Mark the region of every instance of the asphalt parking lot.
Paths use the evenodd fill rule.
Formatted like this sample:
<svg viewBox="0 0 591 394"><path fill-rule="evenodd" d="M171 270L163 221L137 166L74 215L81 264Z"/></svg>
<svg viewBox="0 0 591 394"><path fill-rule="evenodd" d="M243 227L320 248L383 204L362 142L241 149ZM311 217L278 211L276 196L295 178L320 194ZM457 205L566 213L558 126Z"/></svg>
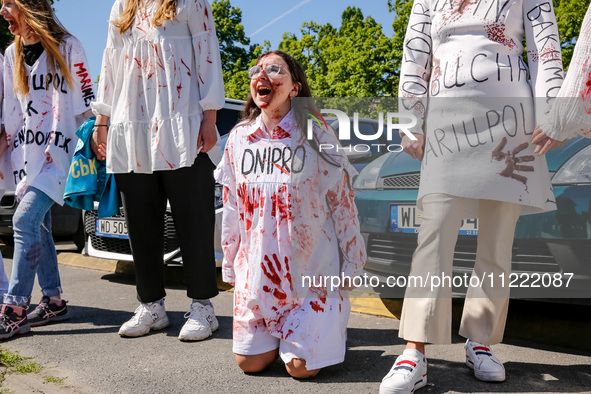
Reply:
<svg viewBox="0 0 591 394"><path fill-rule="evenodd" d="M31 357L46 367L40 374L8 375L1 388L15 392L72 393L185 393L194 392L247 393L269 392L290 393L376 393L381 380L404 347L403 341L397 338L398 320L373 314L355 312L351 314L348 332L348 351L345 363L324 369L313 381L299 381L288 377L280 361L261 374L245 375L235 364L231 350L232 292L226 287L213 301L221 327L210 339L195 343L184 343L175 339L184 321L183 316L189 305L182 286L171 281L167 287L166 304L172 326L142 338L124 339L117 336L119 325L129 318L137 305L132 277L126 274L126 267L113 262L90 259L68 251L62 251L59 256L64 295L69 302L72 318L67 322L34 328L30 334L0 343L0 348ZM538 303L517 303L510 313L508 332L514 324L530 332L538 327L538 336L524 341L514 334L494 348L498 357L505 362L508 379L503 384L487 384L475 380L471 372L463 363L463 339L455 335L451 346L428 346L429 385L418 393L469 392L495 392L512 393L535 392L591 392L591 350L551 345L542 341L544 331L560 329L562 337L574 337L580 344L589 345L589 325L585 335L580 332L590 320L589 307L574 308L587 317L573 316L571 320L554 317L563 306L549 304L534 315L524 314L540 308ZM66 378L62 384L43 383L43 373ZM387 314L380 310L371 311L372 300L359 300L358 310ZM4 250L6 271L11 269L10 250ZM170 279L175 279L181 267L170 267ZM36 287L33 298L34 302L39 294ZM397 303L389 305L396 313Z"/></svg>

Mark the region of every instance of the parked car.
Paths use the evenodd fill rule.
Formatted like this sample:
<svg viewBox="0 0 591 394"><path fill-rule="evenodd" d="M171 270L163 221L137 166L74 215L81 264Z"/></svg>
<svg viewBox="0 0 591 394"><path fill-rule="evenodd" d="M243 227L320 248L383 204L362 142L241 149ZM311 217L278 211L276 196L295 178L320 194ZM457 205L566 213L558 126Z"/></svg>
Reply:
<svg viewBox="0 0 591 394"><path fill-rule="evenodd" d="M51 207L52 223L52 233L55 241L73 241L80 252L85 246L85 236L81 210L73 208L65 204L62 206L55 204ZM0 202L0 241L6 244L13 244L13 228L12 219L18 205L13 191L6 191Z"/></svg>
<svg viewBox="0 0 591 394"><path fill-rule="evenodd" d="M564 147L546 154L558 210L539 214L522 216L517 224L513 249L512 271L518 287L510 289L513 298L578 298L577 302L591 303L591 166L591 140L580 137L569 141ZM366 166L354 182L361 229L367 248L368 257L365 272L380 279L374 288L386 298L401 298L404 294L404 289L388 286L387 281L389 276L409 275L412 256L417 244L417 234L421 219L421 213L416 206L420 176L420 161L412 158L407 154L403 152L383 155ZM465 220L460 232L455 250L453 274L459 276L472 272L476 251L477 219ZM562 286L548 285L548 278L563 277ZM537 282L538 288L526 288L520 285L531 285L536 276L546 280ZM568 288L564 286L569 276ZM524 283L521 279L530 279ZM458 289L461 294L465 289Z"/></svg>
<svg viewBox="0 0 591 394"><path fill-rule="evenodd" d="M97 212L98 205L95 203L95 210L83 212L84 227L87 237L83 253L90 256L94 257L127 261L133 261L125 219L125 215L122 208L118 215L109 218L99 219ZM240 100L226 99L224 107L217 112L216 125L224 146L230 131L238 121L245 102ZM182 263L179 244L169 205L165 214L164 262L172 261ZM220 267L223 254L221 243L221 224L223 207L222 196L223 189L221 185L216 185L215 194L215 211L216 215L215 234L215 252L216 264Z"/></svg>
<svg viewBox="0 0 591 394"><path fill-rule="evenodd" d="M359 172L368 164L377 157L388 151L387 147L391 145L397 148L401 141L401 137L396 133L394 133L392 140L388 140L384 132L377 140L369 142L362 140L352 132L350 141L340 141L345 153L350 162L355 168ZM366 135L375 135L379 127L379 123L376 119L358 118L358 128L360 133ZM325 120L331 126L338 135L339 123L337 119L332 117L327 117ZM351 116L350 123L354 121Z"/></svg>

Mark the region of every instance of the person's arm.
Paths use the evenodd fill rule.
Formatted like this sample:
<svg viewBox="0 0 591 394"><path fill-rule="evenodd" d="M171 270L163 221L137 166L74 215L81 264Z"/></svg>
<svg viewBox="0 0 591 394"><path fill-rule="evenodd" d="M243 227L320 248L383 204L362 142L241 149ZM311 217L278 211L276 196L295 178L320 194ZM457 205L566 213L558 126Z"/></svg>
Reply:
<svg viewBox="0 0 591 394"><path fill-rule="evenodd" d="M534 134L533 143L538 145L535 150L542 154L563 144L564 140L572 138L579 134L586 136L591 136L591 5L585 16L569 68L563 85L548 115L542 119Z"/></svg>
<svg viewBox="0 0 591 394"><path fill-rule="evenodd" d="M536 0L524 0L523 7L523 20L527 49L528 63L533 93L535 100L535 115L536 123L544 117L549 111L552 103L558 94L564 80L564 74L561 53L561 44L553 6L551 2Z"/></svg>
<svg viewBox="0 0 591 394"><path fill-rule="evenodd" d="M341 252L344 260L341 271L345 277L350 277L352 281L354 277L360 274L366 261L366 251L364 242L360 232L360 226L358 218L358 214L354 199L354 193L350 186L347 174L343 171L343 177L327 192L327 201L329 209L335 225L335 230Z"/></svg>
<svg viewBox="0 0 591 394"><path fill-rule="evenodd" d="M399 113L414 116L417 120L417 125L410 130L417 138L415 142L405 135L402 136L402 143L404 150L414 158L422 160L424 152L424 138L418 137L424 133L423 129L424 117L427 110L430 82L432 76L433 48L431 33L431 18L428 3L424 0L414 0L405 37L399 84ZM439 72L438 68L433 70L433 76Z"/></svg>
<svg viewBox="0 0 591 394"><path fill-rule="evenodd" d="M9 145L6 137L6 133L3 126L2 125L2 129L0 133L0 159L8 149Z"/></svg>
<svg viewBox="0 0 591 394"><path fill-rule="evenodd" d="M194 51L194 61L197 75L193 76L198 82L200 97L199 105L204 112L198 139L198 149L202 146L201 151L206 153L217 143L217 132L215 128L215 111L223 107L224 103L224 85L219 46L212 12L209 3L205 0L196 0L189 19L189 28L193 43Z"/></svg>
<svg viewBox="0 0 591 394"><path fill-rule="evenodd" d="M117 74L117 66L121 60L123 44L123 40L119 31L112 23L118 19L121 12L121 2L116 2L111 10L107 40L107 44L103 54L102 65L99 81L96 101L91 104L92 110L96 116L95 129L91 141L91 147L98 160L106 160L106 147L108 128L109 120L115 98L124 93L119 90L116 83L118 78L125 77ZM104 126L96 127L100 125Z"/></svg>
<svg viewBox="0 0 591 394"><path fill-rule="evenodd" d="M100 162L106 159L108 128L109 130L109 117L104 115L97 115L91 140L91 148Z"/></svg>
<svg viewBox="0 0 591 394"><path fill-rule="evenodd" d="M224 185L223 196L224 205L223 208L222 233L221 243L223 251L222 274L222 278L224 282L234 285L235 281L234 262L237 256L240 246L241 239L239 223L240 219L237 202L236 195L231 189Z"/></svg>
<svg viewBox="0 0 591 394"><path fill-rule="evenodd" d="M236 186L236 178L233 164L234 136L232 131L226 143L226 147L221 161L214 173L217 183L224 185L223 196L223 201L222 236L221 243L223 251L222 272L223 281L234 285L235 281L234 269L234 265L240 246L241 239L240 230L240 214L238 210L238 206Z"/></svg>

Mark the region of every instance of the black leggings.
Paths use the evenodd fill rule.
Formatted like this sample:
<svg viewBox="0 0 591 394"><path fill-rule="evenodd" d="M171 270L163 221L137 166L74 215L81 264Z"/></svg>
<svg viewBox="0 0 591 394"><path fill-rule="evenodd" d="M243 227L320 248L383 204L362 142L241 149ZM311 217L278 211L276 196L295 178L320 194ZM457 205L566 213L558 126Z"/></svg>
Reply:
<svg viewBox="0 0 591 394"><path fill-rule="evenodd" d="M199 154L192 166L166 171L156 171L151 174L128 173L124 174L116 174L117 185L122 197L135 267L137 292L140 302L147 303L157 301L166 295L164 284L164 217L168 200L170 205L183 260L184 271L187 284L187 296L196 299L206 299L218 295L214 251L214 230L215 222L213 165L207 154Z"/></svg>

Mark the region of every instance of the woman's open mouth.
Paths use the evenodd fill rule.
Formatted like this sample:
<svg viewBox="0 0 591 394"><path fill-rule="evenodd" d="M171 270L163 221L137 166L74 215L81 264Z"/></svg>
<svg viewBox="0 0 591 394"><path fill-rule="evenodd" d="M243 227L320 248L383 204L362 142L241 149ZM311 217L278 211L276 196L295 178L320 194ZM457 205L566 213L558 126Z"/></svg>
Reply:
<svg viewBox="0 0 591 394"><path fill-rule="evenodd" d="M257 88L257 92L260 97L264 97L268 96L271 92L271 90L269 87L265 86L260 86Z"/></svg>
<svg viewBox="0 0 591 394"><path fill-rule="evenodd" d="M16 25L13 19L6 19L6 21L7 21L9 25L8 28L12 33L13 29L15 29Z"/></svg>

